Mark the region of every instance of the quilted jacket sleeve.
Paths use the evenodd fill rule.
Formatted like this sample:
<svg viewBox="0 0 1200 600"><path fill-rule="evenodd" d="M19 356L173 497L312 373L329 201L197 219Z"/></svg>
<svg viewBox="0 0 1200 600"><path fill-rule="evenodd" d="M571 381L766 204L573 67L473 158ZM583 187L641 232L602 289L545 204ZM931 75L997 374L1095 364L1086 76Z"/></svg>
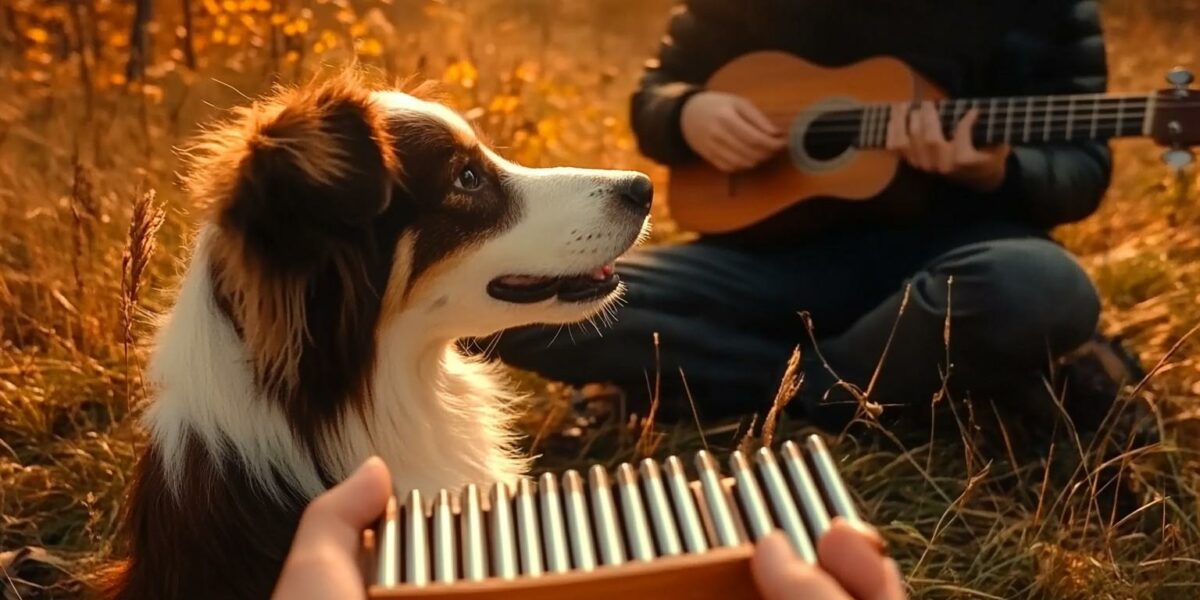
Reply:
<svg viewBox="0 0 1200 600"><path fill-rule="evenodd" d="M673 14L656 58L648 61L645 72L631 100L631 120L642 154L667 165L683 162L695 156L682 137L679 120L683 105L701 86L716 69L733 57L751 49L747 29L747 2L724 0L689 0Z"/></svg>
<svg viewBox="0 0 1200 600"><path fill-rule="evenodd" d="M996 194L1018 218L1047 228L1085 218L1096 210L1110 182L1112 164L1110 150L1105 143L1082 141L1074 143L1014 147L1008 161L1006 179ZM1106 56L1096 0L1074 0L1063 2L1057 22L1038 39L1030 41L1023 50L1023 63L1031 66L1021 94L1063 94L1104 92L1107 84Z"/></svg>

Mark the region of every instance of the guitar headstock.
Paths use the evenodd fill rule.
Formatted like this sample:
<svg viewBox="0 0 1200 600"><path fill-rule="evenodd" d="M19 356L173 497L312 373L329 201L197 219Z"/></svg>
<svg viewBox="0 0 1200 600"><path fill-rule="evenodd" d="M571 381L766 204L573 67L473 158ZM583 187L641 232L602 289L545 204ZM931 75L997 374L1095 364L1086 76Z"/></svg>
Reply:
<svg viewBox="0 0 1200 600"><path fill-rule="evenodd" d="M1193 74L1182 67L1177 67L1168 73L1166 78L1171 88L1159 91L1156 95L1153 121L1150 134L1156 142L1170 148L1163 156L1163 161L1168 165L1175 168L1183 168L1194 161L1194 156L1190 150L1192 146L1200 145L1200 91L1190 87L1194 80Z"/></svg>

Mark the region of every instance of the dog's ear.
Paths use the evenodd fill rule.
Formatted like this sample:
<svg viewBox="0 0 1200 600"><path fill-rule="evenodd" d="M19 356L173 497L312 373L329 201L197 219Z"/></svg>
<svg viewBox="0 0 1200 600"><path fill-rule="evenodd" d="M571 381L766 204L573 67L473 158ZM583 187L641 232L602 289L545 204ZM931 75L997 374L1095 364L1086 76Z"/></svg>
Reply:
<svg viewBox="0 0 1200 600"><path fill-rule="evenodd" d="M269 99L242 110L232 124L211 132L199 147L206 160L194 174L192 183L216 205L220 227L241 237L246 250L263 260L285 262L302 268L322 258L330 242L361 237L372 219L387 208L398 171L392 141L369 90L353 77L344 76L319 85L281 91Z"/></svg>

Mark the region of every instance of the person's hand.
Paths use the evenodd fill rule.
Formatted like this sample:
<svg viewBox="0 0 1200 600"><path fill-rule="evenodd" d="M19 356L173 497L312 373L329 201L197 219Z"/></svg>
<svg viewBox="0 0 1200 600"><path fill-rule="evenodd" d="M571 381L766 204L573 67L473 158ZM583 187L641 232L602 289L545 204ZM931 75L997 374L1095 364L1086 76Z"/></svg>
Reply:
<svg viewBox="0 0 1200 600"><path fill-rule="evenodd" d="M821 568L803 563L793 552L790 543L780 532L775 532L759 540L752 562L752 571L758 588L764 600L903 600L905 596L904 586L896 563L882 554L882 539L871 529L853 525L840 518L835 518L829 531L820 538L817 550Z"/></svg>
<svg viewBox="0 0 1200 600"><path fill-rule="evenodd" d="M302 517L273 595L276 600L298 600L366 599L366 589L358 562L362 531L382 514L391 491L390 475L382 459L371 457L344 481L313 500L306 509Z"/></svg>
<svg viewBox="0 0 1200 600"><path fill-rule="evenodd" d="M967 187L984 192L997 190L1005 178L1006 160L1010 152L1009 146L1002 145L984 149L975 148L970 131L980 115L977 109L969 110L955 128L950 141L945 138L934 103L927 101L912 109L907 102L893 105L887 133L887 148L900 153L908 164L922 171L940 174Z"/></svg>
<svg viewBox="0 0 1200 600"><path fill-rule="evenodd" d="M680 124L684 139L691 148L706 161L724 172L732 172L749 169L761 163L784 147L785 143L783 133L749 100L730 94L712 91L704 91L691 96L683 106Z"/></svg>

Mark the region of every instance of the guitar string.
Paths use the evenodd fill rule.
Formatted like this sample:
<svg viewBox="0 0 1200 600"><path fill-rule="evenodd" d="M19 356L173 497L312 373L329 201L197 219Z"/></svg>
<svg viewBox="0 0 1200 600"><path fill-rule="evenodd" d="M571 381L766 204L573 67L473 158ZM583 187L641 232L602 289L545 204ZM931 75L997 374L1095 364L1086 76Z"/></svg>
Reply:
<svg viewBox="0 0 1200 600"><path fill-rule="evenodd" d="M1073 98L1077 109L1082 101L1085 110L1110 103L1110 108L1116 108L1118 103L1122 105L1131 101L1136 103L1129 108L1137 107L1136 102L1149 103L1152 99L1160 101L1171 106L1189 106L1200 105L1200 100L1194 101L1188 99L1166 98L1150 95L1135 94L1127 96L1116 96L1104 94L1089 95L1049 96L1020 96L977 99L957 99L932 101L939 109L953 105L957 107L965 103L980 108L990 105L994 99L998 109L1003 108L1021 109L1031 105L1036 108L1044 109L1048 108L1070 110ZM764 114L779 116L818 114L838 112L861 111L866 108L877 109L884 107L893 108L899 104L914 104L914 102L898 102L876 102L843 107L808 108L797 111L765 111Z"/></svg>
<svg viewBox="0 0 1200 600"><path fill-rule="evenodd" d="M1076 120L1051 120L1050 125L1046 127L1046 119L1040 119L1029 127L1030 135L1045 135L1047 131L1064 133L1068 132L1087 133L1093 128L1093 119L1089 118ZM1143 131L1140 123L1144 118L1144 114L1138 117L1127 115L1122 116L1110 115L1095 120L1095 130L1119 129L1123 130L1127 129L1130 134ZM824 126L820 123L815 123L804 131L804 135L848 135L857 136L862 134L863 123L856 122L851 126ZM1014 123L1009 132L1009 136L1023 136L1025 128L1023 123L1019 124ZM982 129L986 133L989 123L975 123L971 130ZM1135 123L1127 127L1121 126L1127 120ZM949 128L947 123L943 122L943 128ZM885 126L882 130L887 131Z"/></svg>
<svg viewBox="0 0 1200 600"><path fill-rule="evenodd" d="M1027 110L1022 107L1013 107L1021 110L981 110L978 119L1011 119L1014 125L1023 127L1024 120L1029 119L1034 126L1041 126L1047 121L1090 123L1091 119L1144 119L1147 112L1153 110L1157 112L1177 108L1192 108L1200 106L1200 101L1185 103L1174 103L1164 107L1136 106L1112 106L1097 110L1083 109L1057 106L1048 111L1039 106L1032 110ZM858 109L799 112L795 115L795 119L807 114L828 115L837 115L822 119L813 119L813 125L831 124L852 125L856 126L865 123L867 118L866 110ZM793 117L791 113L764 113L769 117L782 118ZM939 120L945 123L948 115L938 111ZM954 116L956 121L961 121L961 117L956 109ZM893 113L890 110L886 114L889 121ZM871 115L871 120L877 120L877 115Z"/></svg>
<svg viewBox="0 0 1200 600"><path fill-rule="evenodd" d="M1072 111L1068 110L1058 111L1015 111L1011 113L1014 124L1019 120L1024 120L1027 116L1038 124L1044 123L1048 119L1053 120L1089 122L1092 118L1144 118L1145 114L1150 111L1150 107L1136 108L1106 109L1102 111ZM824 119L812 120L813 125L828 124L858 124L866 121L867 116L860 111L856 112L848 111L831 111L823 114L837 116ZM1008 118L1009 113L1005 111L990 112L981 110L979 118ZM939 120L945 122L948 115L939 114ZM767 114L767 116L785 117L782 113ZM956 116L956 120L961 121L963 116ZM888 112L889 121L893 113ZM1195 104L1200 107L1200 101ZM878 117L872 116L873 121Z"/></svg>

